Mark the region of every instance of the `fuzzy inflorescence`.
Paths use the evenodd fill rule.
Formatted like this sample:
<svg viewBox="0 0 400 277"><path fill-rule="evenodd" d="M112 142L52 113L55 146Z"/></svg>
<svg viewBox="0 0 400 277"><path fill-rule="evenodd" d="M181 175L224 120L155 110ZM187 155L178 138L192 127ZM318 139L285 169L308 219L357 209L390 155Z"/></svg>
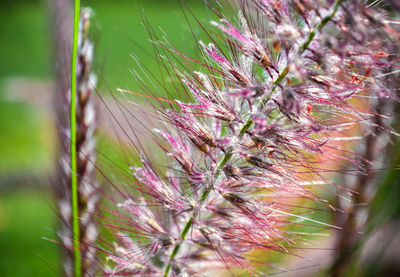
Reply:
<svg viewBox="0 0 400 277"><path fill-rule="evenodd" d="M216 12L220 20L212 22L224 40L219 44L198 42L203 52L202 68L196 71L184 72L174 69L192 101L168 100L169 109L159 109L158 114L163 125L153 132L167 156L168 165L158 168L142 152L141 167L131 167L134 178L130 184L137 193L126 194L107 225L115 228L116 247L105 250L108 256L103 273L110 276L217 276L222 270L232 275L263 276L274 267L264 257L274 252L296 255L295 247L302 237L295 227L326 229L337 227L310 218L305 211L316 203L335 210L330 203L318 195L318 191L348 190L340 184L334 184L325 171L334 171L338 163L359 163L346 144L379 127L373 119L379 116L369 107L377 99L396 99L394 84L381 77L398 74L395 69L398 58L395 49L399 34L388 13L363 1L351 0L324 1L314 0L238 0L239 14L237 22L229 21Z"/></svg>
<svg viewBox="0 0 400 277"><path fill-rule="evenodd" d="M55 187L61 221L61 228L59 234L63 251L63 264L65 276L93 276L96 269L96 249L95 245L98 234L98 230L94 216L100 199L99 190L95 180L96 173L94 164L96 159L95 149L96 141L95 133L97 126L97 117L94 99L92 94L96 83L96 76L92 73L93 45L89 37L89 26L91 13L90 9L84 8L81 12L79 24L79 34L77 44L76 100L76 113L72 115L76 117L76 128L75 132L76 140L75 148L77 155L76 161L77 189L77 195L79 215L78 220L80 237L76 239L73 231L73 209L71 205L72 192L71 185L72 172L71 167L71 154L70 140L72 132L67 118L69 113L64 108L66 102L71 103L70 86L64 85L57 96L59 121L63 124L59 124L61 148L58 172L58 181ZM81 264L79 274L74 271L74 259L77 259L74 250L74 239L80 242L79 252ZM68 11L68 6L63 7Z"/></svg>

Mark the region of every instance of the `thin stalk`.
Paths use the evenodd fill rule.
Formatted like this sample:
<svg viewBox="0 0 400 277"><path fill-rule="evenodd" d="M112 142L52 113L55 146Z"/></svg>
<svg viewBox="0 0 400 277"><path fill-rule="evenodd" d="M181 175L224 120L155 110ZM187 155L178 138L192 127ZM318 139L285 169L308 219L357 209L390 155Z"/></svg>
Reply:
<svg viewBox="0 0 400 277"><path fill-rule="evenodd" d="M318 31L320 31L328 22L332 20L336 13L339 7L344 0L336 0L331 12L321 20L314 30L311 30L306 40L299 49L299 54L302 54L309 46L315 37ZM168 263L165 268L163 276L168 277L171 268L172 262L176 255L179 251L181 245L185 239L189 229L192 227L196 214L193 214L186 223L181 234L181 240L176 244L171 253L169 259ZM277 79L272 83L271 91L267 97L260 102L261 105L265 104L270 98L277 87L285 78L289 71L289 66L286 66L283 71L279 74ZM228 150L224 156L218 164L215 174L217 176L224 165L229 161L233 153ZM245 123L239 132L239 136L243 136L246 131L250 128L253 123L251 116ZM206 200L213 186L206 188L203 192L199 201L200 205Z"/></svg>
<svg viewBox="0 0 400 277"><path fill-rule="evenodd" d="M80 0L74 0L74 24L73 39L72 54L71 77L71 90L70 113L70 126L71 148L71 190L72 218L73 244L74 266L74 277L81 277L81 263L80 242L80 238L78 196L77 166L76 139L76 83L77 75L76 77L77 63L77 49L79 29Z"/></svg>
<svg viewBox="0 0 400 277"><path fill-rule="evenodd" d="M332 20L332 19L335 15L339 7L344 0L337 0L330 14L324 17L321 22L317 25L316 29L310 32L306 41L300 48L300 53L303 53L308 47L314 38L317 32L321 30L328 22Z"/></svg>

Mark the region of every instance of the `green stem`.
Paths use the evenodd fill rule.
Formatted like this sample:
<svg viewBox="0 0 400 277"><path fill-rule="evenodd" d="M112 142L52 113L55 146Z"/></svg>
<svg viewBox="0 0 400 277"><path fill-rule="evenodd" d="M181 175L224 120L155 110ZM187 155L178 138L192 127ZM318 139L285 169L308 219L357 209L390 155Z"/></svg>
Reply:
<svg viewBox="0 0 400 277"><path fill-rule="evenodd" d="M74 267L74 277L81 277L81 264L80 241L79 215L78 198L77 164L76 141L76 78L77 56L77 49L79 29L80 0L75 0L74 5L74 22L73 39L72 54L71 77L70 123L71 149L71 195L72 215L73 245Z"/></svg>
<svg viewBox="0 0 400 277"><path fill-rule="evenodd" d="M301 54L307 49L317 33L319 31L330 21L332 20L332 19L335 15L339 7L344 0L337 0L335 3L333 8L332 9L331 13L324 17L314 30L310 31L310 32L307 39L302 45L299 50L300 55Z"/></svg>
<svg viewBox="0 0 400 277"><path fill-rule="evenodd" d="M307 49L317 33L319 31L334 17L340 5L344 0L337 0L330 14L323 18L314 30L311 30L308 36L306 41L300 46L299 53L301 54ZM164 271L164 277L168 277L171 268L172 262L174 258L178 252L182 244L186 237L187 232L191 227L194 221L195 214L193 214L187 222L181 234L181 240L177 243L172 251L167 265ZM284 80L286 76L289 72L289 66L286 66L283 71L279 74L277 79L272 83L271 91L267 97L261 101L260 105L266 104L279 84ZM216 171L216 175L218 175L222 167L229 161L233 154L231 150L227 150L224 156L218 164ZM246 131L250 128L253 123L251 116L245 123L239 132L239 136L242 137ZM213 187L207 187L203 192L199 201L200 205L206 200L209 194Z"/></svg>
<svg viewBox="0 0 400 277"><path fill-rule="evenodd" d="M170 255L170 258L166 268L165 269L163 277L168 277L169 272L171 268L173 258L175 257L179 250L182 244L185 239L187 234L191 227L194 219L194 216L192 216L187 222L184 227L181 234L181 239L175 246L172 251Z"/></svg>

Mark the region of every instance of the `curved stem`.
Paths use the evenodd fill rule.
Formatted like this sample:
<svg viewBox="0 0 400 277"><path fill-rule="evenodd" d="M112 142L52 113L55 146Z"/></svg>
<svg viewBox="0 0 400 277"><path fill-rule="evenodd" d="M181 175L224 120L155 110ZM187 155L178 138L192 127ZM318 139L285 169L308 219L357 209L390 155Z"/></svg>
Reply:
<svg viewBox="0 0 400 277"><path fill-rule="evenodd" d="M307 49L317 33L319 31L334 17L339 7L344 0L336 0L336 1L332 9L331 13L324 17L314 30L311 30L305 42L301 46L299 50L299 54L301 54ZM172 262L179 250L186 236L194 221L196 214L194 213L186 223L181 234L181 239L175 246L172 251L167 265L164 271L163 277L168 277L171 268ZM287 65L277 78L272 84L271 90L268 96L261 101L260 106L268 102L273 93L276 89L279 84L283 81L290 70L289 65ZM222 167L229 161L233 154L231 150L227 150L224 156L218 164L216 170L215 175L218 176ZM240 137L244 135L246 131L250 128L253 123L251 116L245 123L242 127L239 133ZM213 186L206 188L203 192L200 198L199 202L200 206L207 198Z"/></svg>
<svg viewBox="0 0 400 277"><path fill-rule="evenodd" d="M81 277L81 264L80 241L80 236L78 202L78 193L77 170L76 136L76 77L77 55L77 49L79 29L80 0L75 0L74 5L74 21L73 44L72 50L71 83L70 113L70 128L71 148L70 152L71 174L71 194L72 216L72 228L73 234L72 236L73 242L74 270L74 277Z"/></svg>

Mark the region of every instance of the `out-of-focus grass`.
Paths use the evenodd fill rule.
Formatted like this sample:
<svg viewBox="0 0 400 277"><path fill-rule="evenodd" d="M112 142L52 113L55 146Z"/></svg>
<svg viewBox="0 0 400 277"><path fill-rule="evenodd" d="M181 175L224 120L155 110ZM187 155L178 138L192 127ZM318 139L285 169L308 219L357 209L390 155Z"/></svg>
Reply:
<svg viewBox="0 0 400 277"><path fill-rule="evenodd" d="M40 191L25 190L3 193L0 194L0 266L0 276L17 276L34 277L59 276L58 248L56 244L43 239L42 237L54 238L55 235L54 230L56 226L56 215L47 202L49 198L48 193L44 193Z"/></svg>

